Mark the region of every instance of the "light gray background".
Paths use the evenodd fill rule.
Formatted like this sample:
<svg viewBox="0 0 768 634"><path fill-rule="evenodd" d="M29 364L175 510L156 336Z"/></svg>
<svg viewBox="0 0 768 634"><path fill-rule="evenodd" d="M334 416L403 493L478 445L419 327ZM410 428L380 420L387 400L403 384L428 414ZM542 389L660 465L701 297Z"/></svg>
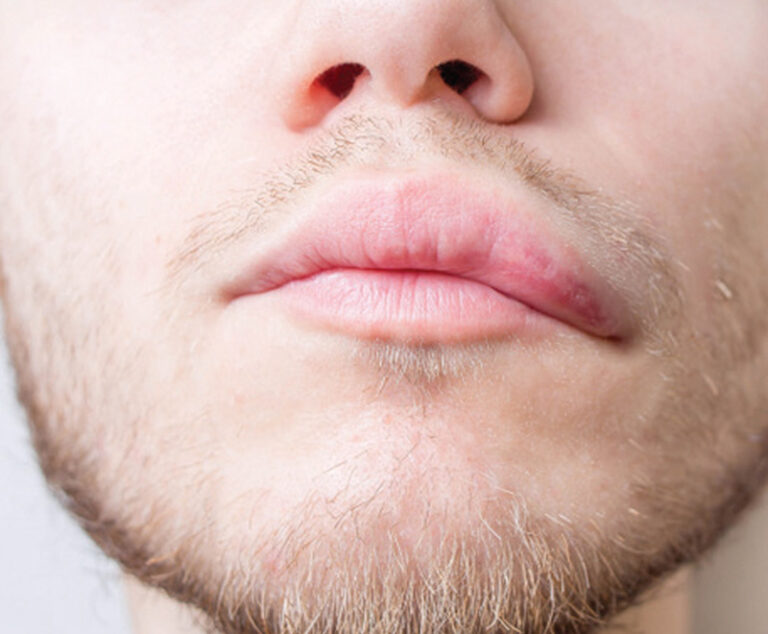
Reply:
<svg viewBox="0 0 768 634"><path fill-rule="evenodd" d="M38 471L20 409L16 402L4 346L0 345L0 542L0 633L8 634L129 634L128 618L121 594L117 566L105 559L57 505L48 492ZM694 634L768 634L768 504L762 503L726 538L721 547L700 566L694 578L693 607Z"/></svg>

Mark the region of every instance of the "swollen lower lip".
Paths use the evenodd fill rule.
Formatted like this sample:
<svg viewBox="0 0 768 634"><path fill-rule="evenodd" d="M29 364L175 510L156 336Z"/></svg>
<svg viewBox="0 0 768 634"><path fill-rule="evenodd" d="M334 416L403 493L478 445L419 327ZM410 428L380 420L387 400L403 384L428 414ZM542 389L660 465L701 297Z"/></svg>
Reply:
<svg viewBox="0 0 768 634"><path fill-rule="evenodd" d="M298 319L309 324L364 338L394 339L426 343L481 339L526 331L530 334L543 328L548 320L544 315L482 283L436 272L371 270L359 269L334 269L288 283L277 291L284 306Z"/></svg>

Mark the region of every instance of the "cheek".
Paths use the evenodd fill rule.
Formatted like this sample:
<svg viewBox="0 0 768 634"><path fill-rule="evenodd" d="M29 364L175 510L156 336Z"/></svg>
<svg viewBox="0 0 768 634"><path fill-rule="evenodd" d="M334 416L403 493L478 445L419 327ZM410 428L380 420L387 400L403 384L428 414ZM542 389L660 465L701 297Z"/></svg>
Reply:
<svg viewBox="0 0 768 634"><path fill-rule="evenodd" d="M239 137L225 122L233 120L221 111L223 98L204 84L218 80L216 88L225 94L232 86L220 86L224 74L214 62L199 65L201 50L192 56L186 46L200 40L192 20L179 18L173 26L156 16L148 22L136 7L98 7L92 2L76 7L51 8L40 15L21 6L14 14L15 31L4 41L0 77L6 89L0 95L0 109L10 121L2 147L4 191L13 192L12 212L0 220L6 244L18 251L18 271L34 265L38 276L69 287L73 294L102 278L110 289L101 301L116 301L120 311L137 314L148 294L156 294L162 283L164 261L183 228L184 220L215 207L233 187L225 176L232 156L239 156L228 141ZM168 48L168 41L177 42L178 48Z"/></svg>
<svg viewBox="0 0 768 634"><path fill-rule="evenodd" d="M664 222L671 210L665 201L674 201L687 191L704 203L708 196L719 196L743 170L745 149L753 147L757 135L765 141L763 120L768 102L768 72L760 61L765 56L768 31L766 19L749 22L739 12L680 9L653 23L636 17L617 17L607 32L624 34L620 46L604 32L595 35L596 45L576 57L581 69L569 68L573 74L563 72L557 79L566 112L556 112L587 138L592 137L604 145L602 169L622 179L619 184L657 203L641 210L656 222ZM703 210L681 202L671 216L698 216Z"/></svg>
<svg viewBox="0 0 768 634"><path fill-rule="evenodd" d="M757 268L739 260L744 251L755 261L765 262L764 245L768 233L764 211L768 198L764 175L768 162L768 128L763 124L768 107L768 68L760 61L765 57L768 26L764 8L748 2L736 7L713 6L702 12L698 6L664 7L664 16L655 16L647 3L632 6L616 3L615 10L607 9L595 26L586 25L574 8L571 28L582 33L583 46L574 45L573 32L562 31L560 62L543 64L540 79L542 119L562 130L558 148L587 180L631 202L634 212L644 217L677 256L671 264L684 285L691 319L705 329L718 301L728 300L730 284L743 285L745 279L735 279L734 271L758 273ZM557 40L547 44L557 47Z"/></svg>

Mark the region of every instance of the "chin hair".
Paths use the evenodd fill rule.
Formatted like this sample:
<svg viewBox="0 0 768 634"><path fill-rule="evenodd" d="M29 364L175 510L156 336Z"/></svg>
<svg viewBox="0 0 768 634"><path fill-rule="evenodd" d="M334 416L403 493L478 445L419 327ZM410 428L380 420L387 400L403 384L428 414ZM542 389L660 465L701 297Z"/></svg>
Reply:
<svg viewBox="0 0 768 634"><path fill-rule="evenodd" d="M459 344L398 342L389 340L375 340L354 347L353 361L375 371L379 376L382 387L392 382L401 385L426 388L436 386L445 381L459 381L476 379L486 366L489 357L494 351L493 342L488 340Z"/></svg>

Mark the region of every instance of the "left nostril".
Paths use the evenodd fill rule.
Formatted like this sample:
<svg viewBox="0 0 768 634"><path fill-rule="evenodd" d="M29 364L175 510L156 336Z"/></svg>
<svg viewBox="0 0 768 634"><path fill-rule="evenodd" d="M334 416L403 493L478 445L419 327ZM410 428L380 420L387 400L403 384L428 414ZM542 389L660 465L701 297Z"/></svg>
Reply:
<svg viewBox="0 0 768 634"><path fill-rule="evenodd" d="M451 60L441 64L436 67L443 81L452 89L460 95L464 92L485 74L476 67L468 63L461 60Z"/></svg>
<svg viewBox="0 0 768 634"><path fill-rule="evenodd" d="M364 72L365 67L356 63L343 63L332 67L326 70L315 79L316 84L323 87L341 101L350 94L358 77Z"/></svg>

